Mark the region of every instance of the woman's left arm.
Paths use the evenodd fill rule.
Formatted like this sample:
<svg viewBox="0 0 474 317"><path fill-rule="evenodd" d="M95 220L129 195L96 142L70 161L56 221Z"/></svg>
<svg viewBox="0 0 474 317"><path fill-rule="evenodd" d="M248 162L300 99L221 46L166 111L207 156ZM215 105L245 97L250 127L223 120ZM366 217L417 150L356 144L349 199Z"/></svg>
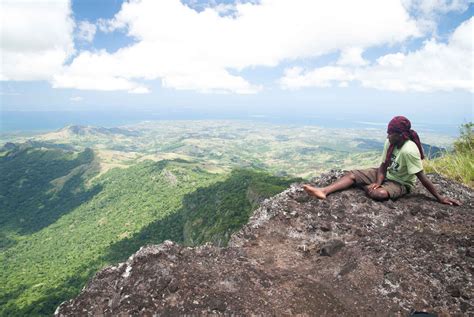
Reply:
<svg viewBox="0 0 474 317"><path fill-rule="evenodd" d="M441 203L451 205L460 206L461 204L459 201L452 199L448 197L444 197L439 194L433 184L427 177L422 170L421 172L416 173L416 175L425 188Z"/></svg>

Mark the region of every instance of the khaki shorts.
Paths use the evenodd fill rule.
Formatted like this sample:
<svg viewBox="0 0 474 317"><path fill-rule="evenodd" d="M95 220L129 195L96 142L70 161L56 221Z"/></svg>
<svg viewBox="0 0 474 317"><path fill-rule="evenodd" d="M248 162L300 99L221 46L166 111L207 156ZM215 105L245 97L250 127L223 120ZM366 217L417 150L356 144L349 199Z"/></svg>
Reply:
<svg viewBox="0 0 474 317"><path fill-rule="evenodd" d="M377 168L370 168L368 169L358 170L354 170L350 171L354 174L356 181L355 185L361 186L368 185L377 182ZM394 200L408 193L406 186L394 181L389 180L385 180L381 186L388 192L390 199Z"/></svg>

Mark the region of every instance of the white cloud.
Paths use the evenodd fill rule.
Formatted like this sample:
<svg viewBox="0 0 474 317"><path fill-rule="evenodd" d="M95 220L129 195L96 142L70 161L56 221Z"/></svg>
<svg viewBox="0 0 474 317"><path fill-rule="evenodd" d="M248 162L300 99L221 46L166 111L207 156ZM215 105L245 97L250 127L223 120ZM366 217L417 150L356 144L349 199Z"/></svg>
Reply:
<svg viewBox="0 0 474 317"><path fill-rule="evenodd" d="M451 12L459 13L467 10L470 3L474 3L474 0L401 0L404 6L409 12L412 17L416 20L417 27L425 34L433 34L436 38L437 34L437 26L441 15L447 14Z"/></svg>
<svg viewBox="0 0 474 317"><path fill-rule="evenodd" d="M70 101L77 102L79 102L83 100L83 98L79 96L72 96L74 97L70 97Z"/></svg>
<svg viewBox="0 0 474 317"><path fill-rule="evenodd" d="M110 20L99 18L96 23L97 29L104 33L110 33L114 31L114 30L123 26L124 25L120 26L113 20Z"/></svg>
<svg viewBox="0 0 474 317"><path fill-rule="evenodd" d="M336 82L344 82L343 86L347 85L347 81L353 80L353 75L341 67L325 66L327 67L318 68L311 71L304 72L302 68L296 67L285 70L285 76L280 81L280 85L285 89L296 89L304 87L331 87Z"/></svg>
<svg viewBox="0 0 474 317"><path fill-rule="evenodd" d="M283 88L345 86L351 81L360 81L363 86L381 89L426 91L459 89L472 90L472 34L472 19L464 29L460 27L446 45L432 38L418 51L381 56L372 66L361 56L366 48L387 44L400 43L411 37L421 36L435 26L431 16L448 12L465 10L472 0L359 0L336 0L328 2L308 0L267 0L213 6L198 12L178 0L132 0L124 3L119 13L112 20L101 20L95 25L86 21L79 22L76 35L78 39L91 42L97 30L111 33L120 31L135 39L135 43L111 53L102 50L83 51L68 65L63 65L74 52L73 36L74 26L69 0L2 0L0 16L2 30L0 80L50 80L53 87L111 91L122 90L132 93L149 93L149 88L142 84L143 80L160 80L164 88L189 89L205 92L255 93L261 90L261 86L249 82L239 71L258 66L274 67L284 62L313 58L329 53L340 52L340 58L335 64L313 70L289 69L280 81Z"/></svg>
<svg viewBox="0 0 474 317"><path fill-rule="evenodd" d="M329 86L337 82L346 82L350 80L359 81L364 87L368 87L385 90L400 91L419 91L423 92L438 91L451 91L457 89L474 92L474 56L472 52L474 17L459 26L451 36L448 43L440 43L433 39L426 41L422 48L416 51L405 54L401 53L390 54L380 57L375 64L365 67L324 67L306 71L300 70L294 73L291 68L280 81L282 88L292 88Z"/></svg>
<svg viewBox="0 0 474 317"><path fill-rule="evenodd" d="M342 50L341 55L337 63L339 65L343 65L362 66L368 64L368 63L362 56L363 50L360 48L354 47Z"/></svg>
<svg viewBox="0 0 474 317"><path fill-rule="evenodd" d="M474 19L471 18L456 29L450 38L448 44L440 43L433 39L426 42L422 48L417 51L405 54L391 54L379 58L376 65L361 70L357 76L364 86L382 89L405 91L411 90L418 91L448 91L459 89L474 92L473 55L472 51Z"/></svg>
<svg viewBox="0 0 474 317"><path fill-rule="evenodd" d="M47 1L9 0L2 0L0 13L1 29L0 54L1 58L0 80L48 80L54 74L61 70L63 63L74 51L73 36L74 21L70 17L70 4L68 0Z"/></svg>
<svg viewBox="0 0 474 317"><path fill-rule="evenodd" d="M149 92L148 88L143 85L130 80L120 73L120 55L109 54L104 49L96 52L84 52L74 59L72 63L54 76L52 82L53 88L73 88L83 90L96 90L105 91L124 90L133 93L145 93ZM133 65L130 65L131 69L133 69Z"/></svg>
<svg viewBox="0 0 474 317"><path fill-rule="evenodd" d="M474 2L471 0L402 0L402 2L406 8L416 14L419 14L427 16L431 16L435 14L445 14L452 11L463 12L468 8L469 4Z"/></svg>
<svg viewBox="0 0 474 317"><path fill-rule="evenodd" d="M77 36L79 40L81 40L87 42L92 42L94 38L97 29L96 25L91 23L87 21L81 21L78 26Z"/></svg>
<svg viewBox="0 0 474 317"><path fill-rule="evenodd" d="M138 87L130 89L129 92L129 93L138 94L145 94L150 93L150 90L146 87L142 86L138 86Z"/></svg>
<svg viewBox="0 0 474 317"><path fill-rule="evenodd" d="M54 86L83 89L116 90L133 91L142 86L138 81L160 79L165 87L213 92L254 93L261 89L238 74L240 70L257 66L273 67L284 61L316 57L342 49L341 65L353 64L360 65L365 63L360 54L364 48L376 45L401 42L412 36L419 36L420 32L399 0L324 1L300 0L263 0L258 3L237 3L231 16L222 16L222 7L210 8L198 12L176 0L134 0L123 4L121 11L111 20L99 22L99 29L105 31L123 30L138 42L111 54L104 52L82 52L73 62L54 78Z"/></svg>

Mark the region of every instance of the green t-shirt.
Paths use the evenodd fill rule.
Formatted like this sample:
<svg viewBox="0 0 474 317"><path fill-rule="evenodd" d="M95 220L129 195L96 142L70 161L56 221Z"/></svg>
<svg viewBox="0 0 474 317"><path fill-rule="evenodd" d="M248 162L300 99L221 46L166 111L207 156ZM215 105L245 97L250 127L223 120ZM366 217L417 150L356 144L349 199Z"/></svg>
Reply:
<svg viewBox="0 0 474 317"><path fill-rule="evenodd" d="M415 174L423 170L422 163L418 147L412 140L407 140L399 150L396 146L392 153L391 163L387 170L386 178L390 180L395 181L406 186L411 190L415 187L416 179L417 178ZM382 162L384 164L389 144L388 138L385 142L382 157Z"/></svg>

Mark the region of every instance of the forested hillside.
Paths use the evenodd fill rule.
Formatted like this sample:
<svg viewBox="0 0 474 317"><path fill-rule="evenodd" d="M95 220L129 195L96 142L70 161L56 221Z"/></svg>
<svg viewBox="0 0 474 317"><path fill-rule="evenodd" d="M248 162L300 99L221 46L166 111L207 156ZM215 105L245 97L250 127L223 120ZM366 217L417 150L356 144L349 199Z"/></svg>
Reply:
<svg viewBox="0 0 474 317"><path fill-rule="evenodd" d="M47 149L25 145L19 146L13 145L9 151L4 152L0 162L0 183L1 189L0 198L0 226L3 232L8 231L12 233L26 234L35 232L52 223L59 217L85 201L96 192L98 188L86 188L83 181L97 172L97 165L94 161L93 151L89 149L79 153L57 149ZM3 248L6 241L2 239L0 243L0 248Z"/></svg>
<svg viewBox="0 0 474 317"><path fill-rule="evenodd" d="M225 174L209 173L198 164L181 160L152 162L148 161L141 162L124 169L115 168L98 177L98 164L93 150L88 149L78 152L27 145L19 146L15 145L4 148L0 155L1 188L0 219L1 252L0 259L3 265L0 275L0 312L1 316L51 315L60 302L76 295L91 275L104 266L124 259L143 245L169 239L190 245L211 241L217 244L225 244L232 232L240 228L247 220L250 213L262 199L274 195L296 180L271 176L260 171L239 169Z"/></svg>

